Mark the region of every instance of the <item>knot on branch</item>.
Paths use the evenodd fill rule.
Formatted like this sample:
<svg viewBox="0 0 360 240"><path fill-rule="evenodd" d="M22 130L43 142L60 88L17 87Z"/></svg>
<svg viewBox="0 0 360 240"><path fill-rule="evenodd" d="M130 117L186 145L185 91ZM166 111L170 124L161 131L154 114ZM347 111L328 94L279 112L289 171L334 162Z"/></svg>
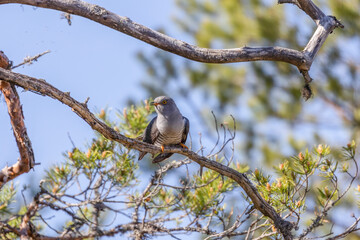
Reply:
<svg viewBox="0 0 360 240"><path fill-rule="evenodd" d="M309 83L306 83L302 89L301 88L301 93L304 100L306 101L310 98L312 97L312 91L311 87Z"/></svg>
<svg viewBox="0 0 360 240"><path fill-rule="evenodd" d="M328 16L331 18L335 21L335 28L344 28L344 25L334 16Z"/></svg>
<svg viewBox="0 0 360 240"><path fill-rule="evenodd" d="M305 101L307 101L313 95L312 90L310 84L312 81L312 79L309 74L307 70L302 70L300 71L304 78L305 84L301 91L302 96Z"/></svg>
<svg viewBox="0 0 360 240"><path fill-rule="evenodd" d="M90 97L87 97L83 103L81 103L83 107L84 106L87 110L88 108L88 104L87 106L89 99L90 101Z"/></svg>
<svg viewBox="0 0 360 240"><path fill-rule="evenodd" d="M295 227L293 226L295 225L290 222L286 221L282 219L279 219L275 224L275 225L282 234L284 237L284 239L293 239L293 237L291 233L291 230Z"/></svg>
<svg viewBox="0 0 360 240"><path fill-rule="evenodd" d="M95 15L100 16L107 14L107 10L97 5L93 5L90 9L90 12Z"/></svg>
<svg viewBox="0 0 360 240"><path fill-rule="evenodd" d="M0 51L0 67L8 70L11 68L13 63L12 64L12 60L11 62L4 53L3 51Z"/></svg>

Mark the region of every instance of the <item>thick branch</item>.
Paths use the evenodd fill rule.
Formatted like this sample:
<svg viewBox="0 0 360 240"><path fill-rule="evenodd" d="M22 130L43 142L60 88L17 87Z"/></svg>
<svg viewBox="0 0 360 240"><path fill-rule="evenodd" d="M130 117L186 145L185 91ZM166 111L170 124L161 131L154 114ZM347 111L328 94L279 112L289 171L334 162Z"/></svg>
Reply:
<svg viewBox="0 0 360 240"><path fill-rule="evenodd" d="M296 5L303 11L308 15L319 25L320 21L327 16L310 0L296 0L297 4Z"/></svg>
<svg viewBox="0 0 360 240"><path fill-rule="evenodd" d="M77 101L67 94L57 89L43 80L36 79L28 76L11 72L4 69L0 69L0 79L17 85L21 87L56 99L72 108L72 110L88 123L93 129L97 131L110 140L116 141L128 148L144 151L155 154L161 151L159 147L135 140L135 139L128 138L114 130L98 119L88 110L86 105ZM248 179L245 174L240 173L233 169L199 155L191 151L182 148L166 147L164 152L169 152L178 153L188 157L199 164L213 170L234 180L240 185L251 199L256 209L266 216L272 219L275 225L283 235L285 239L292 239L291 230L293 228L292 224L282 219L277 213L260 195L256 189Z"/></svg>
<svg viewBox="0 0 360 240"><path fill-rule="evenodd" d="M173 38L159 32L153 30L135 22L126 17L122 17L99 6L82 1L75 0L0 0L0 4L14 3L23 4L39 7L53 9L72 14L81 16L109 27L147 43L164 50L195 61L210 63L220 63L243 62L264 60L271 61L279 61L289 63L295 66L301 71L309 71L317 53L331 32L337 27L344 27L335 17L327 16L310 0L278 0L278 4L287 3L291 3L296 5L316 22L318 27L306 46L303 51L280 47L247 47L228 49L215 49L201 48Z"/></svg>
<svg viewBox="0 0 360 240"><path fill-rule="evenodd" d="M27 134L21 105L19 97L16 90L14 86L8 82L0 81L0 88L2 92L7 105L13 131L16 140L20 155L20 160L12 166L3 168L0 173L0 188L7 182L24 173L29 171L34 165L34 157L32 148L30 140ZM6 69L10 67L9 61L5 55L0 51L0 69L4 68Z"/></svg>
<svg viewBox="0 0 360 240"><path fill-rule="evenodd" d="M317 25L317 28L309 41L303 50L305 62L304 60L304 66L298 67L303 76L305 81L305 85L302 91L302 95L305 100L308 100L312 95L311 87L310 86L311 78L308 72L318 52L324 43L327 38L332 32L336 27L345 28L335 17L326 15L310 0L278 0L278 4L289 3L293 4L297 6L309 16L312 18Z"/></svg>
<svg viewBox="0 0 360 240"><path fill-rule="evenodd" d="M215 49L201 48L173 38L159 32L155 31L137 23L126 17L122 17L103 8L97 5L92 4L77 0L15 0L0 0L0 4L13 3L32 5L33 6L58 10L72 14L81 16L109 27L159 48L195 61L210 63L222 63L241 62L265 60L286 62L294 65L300 68L306 60L303 53L299 51L291 49L279 47L255 47L257 48L246 47L230 49Z"/></svg>

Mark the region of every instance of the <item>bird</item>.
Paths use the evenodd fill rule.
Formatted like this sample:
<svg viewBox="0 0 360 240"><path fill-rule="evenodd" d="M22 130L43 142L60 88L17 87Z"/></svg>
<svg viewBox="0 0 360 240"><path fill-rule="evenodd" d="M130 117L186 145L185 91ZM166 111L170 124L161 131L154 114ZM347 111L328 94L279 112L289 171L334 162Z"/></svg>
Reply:
<svg viewBox="0 0 360 240"><path fill-rule="evenodd" d="M146 128L142 137L142 141L157 146L161 147L162 153L156 156L152 161L154 163L158 163L163 161L173 155L173 153L164 153L164 145L179 145L184 148L188 148L185 144L189 132L190 124L188 119L182 115L173 99L167 96L160 96L155 98L151 105L153 105L157 114L150 122ZM141 160L148 152L140 152L138 160Z"/></svg>

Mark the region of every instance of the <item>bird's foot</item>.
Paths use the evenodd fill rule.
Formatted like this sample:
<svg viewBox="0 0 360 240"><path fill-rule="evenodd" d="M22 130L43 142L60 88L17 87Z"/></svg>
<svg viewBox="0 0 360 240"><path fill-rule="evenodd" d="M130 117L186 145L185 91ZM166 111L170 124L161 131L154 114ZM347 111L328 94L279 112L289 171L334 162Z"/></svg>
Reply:
<svg viewBox="0 0 360 240"><path fill-rule="evenodd" d="M164 147L165 149L164 145L161 145L161 149L163 153L164 151Z"/></svg>
<svg viewBox="0 0 360 240"><path fill-rule="evenodd" d="M185 144L181 143L180 142L180 146L182 146L184 148L188 149L188 148Z"/></svg>

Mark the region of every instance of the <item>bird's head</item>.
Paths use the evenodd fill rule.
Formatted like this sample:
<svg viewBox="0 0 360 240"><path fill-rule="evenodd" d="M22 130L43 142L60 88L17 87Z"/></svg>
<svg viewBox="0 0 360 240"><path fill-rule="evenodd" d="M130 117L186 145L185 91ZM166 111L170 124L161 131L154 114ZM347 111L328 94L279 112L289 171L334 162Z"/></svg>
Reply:
<svg viewBox="0 0 360 240"><path fill-rule="evenodd" d="M169 97L165 96L160 96L156 98L155 98L153 102L150 103L155 106L155 109L158 114L167 115L172 113L176 111L178 111L178 109L173 99Z"/></svg>

